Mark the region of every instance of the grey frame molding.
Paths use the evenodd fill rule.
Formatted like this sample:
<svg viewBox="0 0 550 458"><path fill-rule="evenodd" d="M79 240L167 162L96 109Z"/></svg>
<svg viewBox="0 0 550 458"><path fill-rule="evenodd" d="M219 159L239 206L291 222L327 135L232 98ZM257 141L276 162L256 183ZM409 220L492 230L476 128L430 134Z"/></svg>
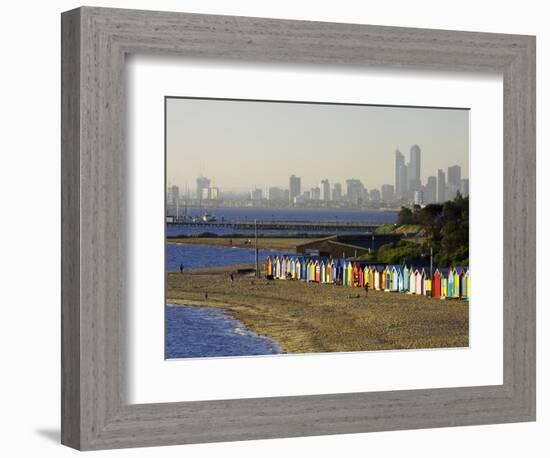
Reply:
<svg viewBox="0 0 550 458"><path fill-rule="evenodd" d="M535 85L535 37L529 36L390 27L85 7L62 13L62 393L62 443L80 450L302 436L527 421L535 420ZM256 60L276 62L399 67L456 71L501 72L504 84L504 285L517 281L524 287L504 289L504 385L451 388L135 405L127 404L125 393L125 309L126 305L125 228L125 54L146 53L215 58Z"/></svg>

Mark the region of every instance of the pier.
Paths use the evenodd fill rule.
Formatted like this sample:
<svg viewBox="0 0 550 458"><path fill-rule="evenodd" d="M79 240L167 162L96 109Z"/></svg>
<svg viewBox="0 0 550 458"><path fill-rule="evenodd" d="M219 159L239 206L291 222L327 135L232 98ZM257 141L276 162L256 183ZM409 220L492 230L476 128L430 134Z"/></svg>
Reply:
<svg viewBox="0 0 550 458"><path fill-rule="evenodd" d="M255 226L259 230L279 230L283 231L287 230L304 231L312 230L319 231L327 231L331 232L338 231L351 231L372 232L384 224L380 223L356 222L334 221L257 221L256 223L252 220L231 221L233 222L223 221L208 222L202 221L183 221L167 220L168 226L182 226L210 228L230 228L238 230L254 230Z"/></svg>

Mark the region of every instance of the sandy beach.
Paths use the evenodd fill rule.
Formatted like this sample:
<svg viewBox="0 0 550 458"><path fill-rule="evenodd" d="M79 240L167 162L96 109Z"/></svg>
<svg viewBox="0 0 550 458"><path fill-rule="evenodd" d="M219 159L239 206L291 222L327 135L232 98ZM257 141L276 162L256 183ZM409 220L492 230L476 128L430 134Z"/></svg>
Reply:
<svg viewBox="0 0 550 458"><path fill-rule="evenodd" d="M224 308L256 333L276 339L286 353L337 352L400 349L468 347L469 303L462 301L432 299L428 297L370 290L366 298L364 290L327 284L307 283L295 281L257 279L246 275L234 275L234 282L230 281L229 273L237 271L237 267L223 267L167 274L166 303Z"/></svg>

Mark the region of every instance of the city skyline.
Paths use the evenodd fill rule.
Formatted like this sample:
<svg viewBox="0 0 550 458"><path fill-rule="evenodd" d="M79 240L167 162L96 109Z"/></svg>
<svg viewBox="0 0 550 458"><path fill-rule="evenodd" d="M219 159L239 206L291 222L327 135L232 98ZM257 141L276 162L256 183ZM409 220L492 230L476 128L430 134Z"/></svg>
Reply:
<svg viewBox="0 0 550 458"><path fill-rule="evenodd" d="M323 179L329 179L331 189L336 182L346 188L346 180L353 178L360 180L367 189L375 188L381 191L382 185L393 185L398 193L395 153L398 149L407 159L411 148L420 144L422 159L417 166L414 160L410 171L424 184L441 169L445 171L452 165L460 166L463 178L469 176L469 111L457 109L291 103L168 98L166 123L167 185L177 184L181 189L195 189L196 177L204 175L212 180L212 186L228 192L244 192L271 187L289 189L289 175L300 177L302 190L320 187Z"/></svg>
<svg viewBox="0 0 550 458"><path fill-rule="evenodd" d="M183 205L190 203L221 203L225 200L257 204L269 202L275 204L285 204L289 206L307 206L312 203L344 206L349 204L363 206L373 203L380 203L392 206L401 205L442 203L455 198L458 192L463 196L469 196L469 178L462 178L460 165L452 165L447 168L447 173L440 169L433 175L428 176L425 183L418 179L415 171L421 164L421 148L417 145L413 145L409 162L405 163L403 155L398 149L395 153L395 184L384 184L379 188L366 188L360 179L351 178L345 180L345 193L342 192L342 183L336 182L332 184L328 178L323 179L318 186L303 190L301 183L301 178L293 174L289 178L288 188L270 186L263 189L256 187L246 192L225 194L220 188L213 186L210 178L202 176L196 177L196 189L193 193L188 188L180 191L177 185L167 185L167 203L172 206ZM412 169L413 173L404 172L407 179L403 180L403 167Z"/></svg>

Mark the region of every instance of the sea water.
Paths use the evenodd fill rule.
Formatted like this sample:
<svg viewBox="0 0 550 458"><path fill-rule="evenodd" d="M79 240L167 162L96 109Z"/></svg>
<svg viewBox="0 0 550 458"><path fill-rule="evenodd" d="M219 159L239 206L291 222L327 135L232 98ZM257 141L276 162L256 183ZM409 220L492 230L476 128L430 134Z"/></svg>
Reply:
<svg viewBox="0 0 550 458"><path fill-rule="evenodd" d="M255 263L255 250L252 248L228 247L222 247L203 245L166 243L166 270L170 272L178 271L182 263L185 269L193 269L229 266ZM260 263L265 262L267 256L281 256L288 253L283 251L263 249L259 251L259 259Z"/></svg>
<svg viewBox="0 0 550 458"><path fill-rule="evenodd" d="M218 208L214 212L218 222L252 221L256 220L265 222L274 221L283 221L350 222L370 224L394 224L397 220L397 211L390 211L355 209L337 209L271 208ZM221 235L239 232L251 235L252 231L237 230L231 227L220 227L204 225L198 226L167 225L167 236L172 237L182 235L190 235L208 232ZM257 231L259 235L267 235L275 233L299 232L295 229L285 230L262 230ZM187 216L200 218L202 214L200 209L194 208L187 211ZM170 206L167 210L167 215L176 216L176 208ZM326 232L326 230L318 230L308 229L307 233ZM184 210L180 207L177 211L180 217L184 215ZM353 233L353 231L346 231L346 233Z"/></svg>
<svg viewBox="0 0 550 458"><path fill-rule="evenodd" d="M266 355L283 353L281 348L275 340L257 334L247 328L223 309L206 307L184 306L176 306L169 304L166 307L166 359L183 358Z"/></svg>

